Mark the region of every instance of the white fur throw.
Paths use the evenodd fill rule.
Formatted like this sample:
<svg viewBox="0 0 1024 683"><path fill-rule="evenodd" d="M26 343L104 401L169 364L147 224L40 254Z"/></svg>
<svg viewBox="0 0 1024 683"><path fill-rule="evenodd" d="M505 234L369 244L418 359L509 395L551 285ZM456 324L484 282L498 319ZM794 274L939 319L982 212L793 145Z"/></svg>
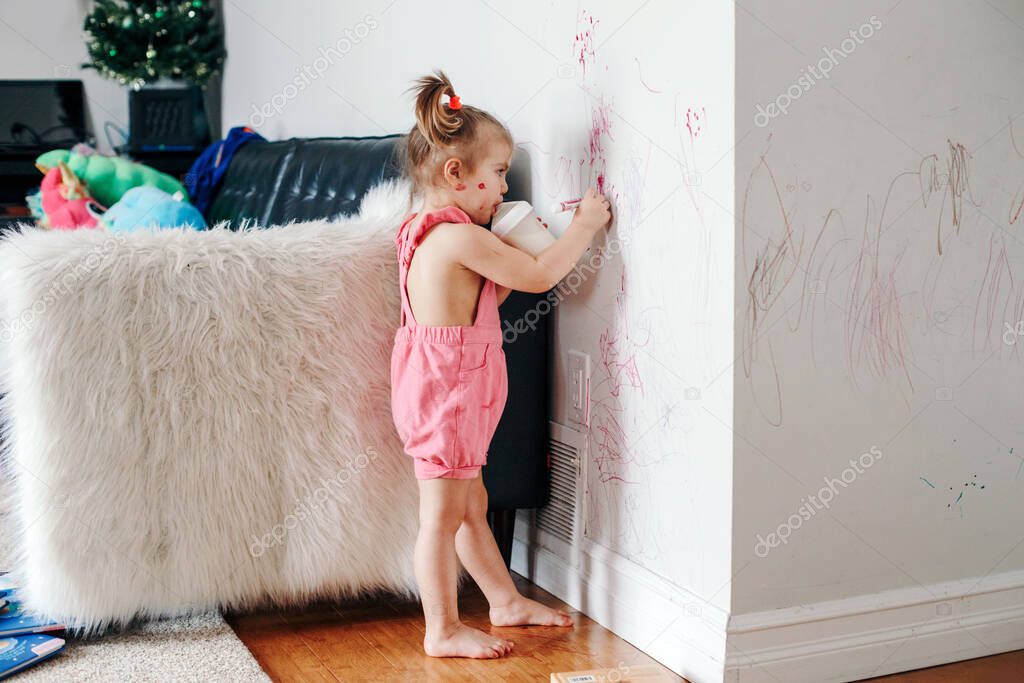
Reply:
<svg viewBox="0 0 1024 683"><path fill-rule="evenodd" d="M232 232L221 224L206 232L181 229L112 233L101 230L49 231L27 226L0 242L4 400L0 401L5 427L4 469L14 480L20 536L15 576L24 583L23 599L35 610L91 633L141 617L203 611L212 607L248 608L258 603L295 604L322 597L352 597L375 589L416 597L412 557L418 519L418 494L411 463L395 432L390 410L389 358L400 309L394 236L407 208L408 185L391 182L369 192L357 217Z"/></svg>

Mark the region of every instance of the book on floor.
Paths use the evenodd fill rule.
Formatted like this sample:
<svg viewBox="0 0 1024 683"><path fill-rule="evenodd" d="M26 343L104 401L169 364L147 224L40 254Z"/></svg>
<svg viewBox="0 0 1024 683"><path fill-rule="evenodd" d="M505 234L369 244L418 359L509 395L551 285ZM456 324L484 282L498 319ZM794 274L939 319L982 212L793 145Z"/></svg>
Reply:
<svg viewBox="0 0 1024 683"><path fill-rule="evenodd" d="M6 597L11 601L0 609L0 637L7 637L19 635L38 633L44 633L64 630L65 625L29 613L23 609L15 590Z"/></svg>
<svg viewBox="0 0 1024 683"><path fill-rule="evenodd" d="M583 670L567 672L551 672L550 683L647 683L666 682L674 679L663 669L653 664L631 665L623 664L616 668Z"/></svg>
<svg viewBox="0 0 1024 683"><path fill-rule="evenodd" d="M0 679L26 668L55 655L63 649L65 641L61 638L40 634L32 634L0 639Z"/></svg>
<svg viewBox="0 0 1024 683"><path fill-rule="evenodd" d="M0 575L0 597L6 597L17 588L16 584L12 580L8 574Z"/></svg>

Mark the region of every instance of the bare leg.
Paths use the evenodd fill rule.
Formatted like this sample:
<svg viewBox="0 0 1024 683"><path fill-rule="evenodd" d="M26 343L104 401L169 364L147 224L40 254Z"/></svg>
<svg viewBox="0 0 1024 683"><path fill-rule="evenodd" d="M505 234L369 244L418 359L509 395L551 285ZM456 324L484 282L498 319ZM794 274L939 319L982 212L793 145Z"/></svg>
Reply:
<svg viewBox="0 0 1024 683"><path fill-rule="evenodd" d="M494 658L507 654L512 648L511 641L494 637L465 625L459 619L457 601L457 561L454 545L455 534L464 517L470 480L446 479L419 480L420 496L420 525L415 547L414 564L425 617L424 651L427 655L439 657L456 656L478 658Z"/></svg>
<svg viewBox="0 0 1024 683"><path fill-rule="evenodd" d="M519 594L508 571L486 520L487 494L481 476L472 480L465 509L465 517L455 536L455 546L459 559L478 585L490 604L489 616L492 624L498 626L537 624L541 625L572 626L573 622L570 615L563 611L553 609Z"/></svg>

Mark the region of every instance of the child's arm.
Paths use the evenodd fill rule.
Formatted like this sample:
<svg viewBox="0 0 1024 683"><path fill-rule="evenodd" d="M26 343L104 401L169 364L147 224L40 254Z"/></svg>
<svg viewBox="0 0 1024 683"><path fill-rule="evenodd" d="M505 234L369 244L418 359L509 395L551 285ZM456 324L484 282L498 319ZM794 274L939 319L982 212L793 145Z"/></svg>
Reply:
<svg viewBox="0 0 1024 683"><path fill-rule="evenodd" d="M590 189L578 208L577 212L565 233L553 244L546 248L535 257L507 244L492 233L472 224L454 224L459 230L458 260L464 266L504 287L514 290L533 293L543 293L557 285L574 267L593 238L611 219L607 200Z"/></svg>

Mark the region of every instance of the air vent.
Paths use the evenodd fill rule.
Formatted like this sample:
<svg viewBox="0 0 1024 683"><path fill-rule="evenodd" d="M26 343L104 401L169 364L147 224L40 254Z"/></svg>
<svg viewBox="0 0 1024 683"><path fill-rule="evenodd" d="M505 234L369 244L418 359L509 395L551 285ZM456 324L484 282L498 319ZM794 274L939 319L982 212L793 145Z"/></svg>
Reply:
<svg viewBox="0 0 1024 683"><path fill-rule="evenodd" d="M580 486L583 479L584 447L585 440L584 434L559 424L552 422L550 426L549 456L550 494L548 505L538 509L536 517L537 528L570 545L574 545L578 537L577 522L581 519L580 508Z"/></svg>

